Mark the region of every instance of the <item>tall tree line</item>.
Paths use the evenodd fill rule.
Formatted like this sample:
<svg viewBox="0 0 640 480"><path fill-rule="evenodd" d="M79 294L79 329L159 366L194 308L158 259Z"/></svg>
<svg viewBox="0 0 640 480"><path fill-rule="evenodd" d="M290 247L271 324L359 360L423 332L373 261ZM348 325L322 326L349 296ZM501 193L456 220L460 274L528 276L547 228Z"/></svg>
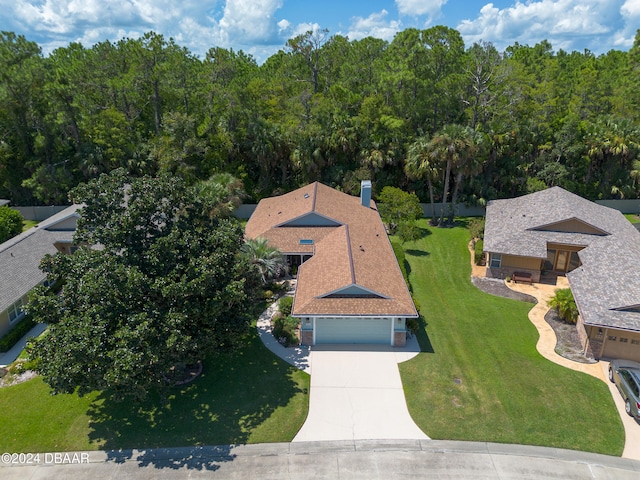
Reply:
<svg viewBox="0 0 640 480"><path fill-rule="evenodd" d="M298 35L260 66L249 54L213 47L200 59L170 39L151 32L138 39L101 42L90 48L74 43L44 56L36 43L10 32L0 32L0 197L10 198L14 204L62 203L73 186L120 167L135 175L171 173L192 184L224 172L243 182L253 201L317 179L350 193L357 193L361 179L372 179L377 192L388 185L415 191L422 200L479 202L521 194L558 185L590 198L637 198L640 193L640 30L630 51L613 51L597 56L592 53L556 51L546 40L534 46L514 44L501 53L490 43L480 42L466 47L458 31L441 25L424 30L410 29L399 32L391 42L373 38L353 40L321 30Z"/></svg>

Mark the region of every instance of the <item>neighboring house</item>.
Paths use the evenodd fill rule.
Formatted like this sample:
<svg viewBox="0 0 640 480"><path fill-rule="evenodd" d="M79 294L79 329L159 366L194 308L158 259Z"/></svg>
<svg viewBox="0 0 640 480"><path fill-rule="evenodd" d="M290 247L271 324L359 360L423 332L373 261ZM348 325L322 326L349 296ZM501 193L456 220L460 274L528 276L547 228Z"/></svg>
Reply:
<svg viewBox="0 0 640 480"><path fill-rule="evenodd" d="M292 266L299 266L292 316L301 319L302 343L309 345L343 343L383 344L404 347L406 340L406 319L418 316L375 204L371 200L371 182L364 181L360 198L348 195L317 182L283 195L262 200L247 223L245 231L247 238L266 238L271 246L277 247L285 255Z"/></svg>
<svg viewBox="0 0 640 480"><path fill-rule="evenodd" d="M4 335L24 317L23 306L27 303L29 291L45 281L45 275L39 268L40 261L47 254L53 254L57 252L72 253L74 248L72 240L76 227L79 205L73 205L17 236L12 238L0 245L0 337Z"/></svg>
<svg viewBox="0 0 640 480"><path fill-rule="evenodd" d="M619 211L599 205L557 187L512 199L492 201L487 205L484 244L487 263L486 277L504 278L516 272L530 272L535 283L546 276L566 275L580 313L577 328L586 352L590 350L595 358L622 358L640 361L640 234Z"/></svg>

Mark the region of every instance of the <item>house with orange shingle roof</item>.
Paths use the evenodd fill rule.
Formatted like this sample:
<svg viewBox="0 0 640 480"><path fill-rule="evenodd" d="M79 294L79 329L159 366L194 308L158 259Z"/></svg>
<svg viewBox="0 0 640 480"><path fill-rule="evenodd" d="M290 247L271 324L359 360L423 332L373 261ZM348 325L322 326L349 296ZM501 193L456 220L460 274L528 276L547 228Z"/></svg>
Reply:
<svg viewBox="0 0 640 480"><path fill-rule="evenodd" d="M261 200L247 224L245 232L247 238L265 238L271 246L278 248L288 259L292 265L299 266L292 315L301 320L302 343L310 345L344 343L381 344L404 347L406 340L406 319L418 316L375 204L371 198L371 182L363 180L360 198L349 195L317 182L283 195Z"/></svg>

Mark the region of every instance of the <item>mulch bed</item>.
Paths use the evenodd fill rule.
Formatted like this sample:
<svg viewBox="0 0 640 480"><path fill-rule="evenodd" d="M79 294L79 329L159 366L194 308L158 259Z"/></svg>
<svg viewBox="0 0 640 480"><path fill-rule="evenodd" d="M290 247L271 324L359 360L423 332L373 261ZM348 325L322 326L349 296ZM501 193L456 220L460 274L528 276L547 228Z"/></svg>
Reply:
<svg viewBox="0 0 640 480"><path fill-rule="evenodd" d="M555 309L550 309L545 316L545 320L553 329L558 340L555 349L556 353L570 360L582 363L598 363L593 357L583 354L583 350L578 335L575 324L568 323L561 319Z"/></svg>
<svg viewBox="0 0 640 480"><path fill-rule="evenodd" d="M555 349L556 353L570 360L582 363L596 363L596 360L591 357L584 355L575 325L567 323L560 319L555 309L550 309L545 316L545 320L551 326L555 333L557 338L557 343ZM504 284L502 280L497 279L481 278L473 277L472 281L475 286L486 293L507 298L533 303L537 303L537 300L532 296L511 290Z"/></svg>
<svg viewBox="0 0 640 480"><path fill-rule="evenodd" d="M165 376L168 382L176 386L183 385L193 382L203 371L203 366L201 360L196 363L197 364L176 366L172 370L169 374Z"/></svg>
<svg viewBox="0 0 640 480"><path fill-rule="evenodd" d="M498 279L472 277L472 283L483 292L502 297L537 304L535 297L509 289L502 280Z"/></svg>

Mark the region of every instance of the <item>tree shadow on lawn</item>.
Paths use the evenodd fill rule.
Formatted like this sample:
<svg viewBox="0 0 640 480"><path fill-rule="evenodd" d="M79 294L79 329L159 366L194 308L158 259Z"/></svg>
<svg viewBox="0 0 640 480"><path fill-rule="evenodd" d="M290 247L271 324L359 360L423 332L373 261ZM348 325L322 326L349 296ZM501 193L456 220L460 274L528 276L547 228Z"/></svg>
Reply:
<svg viewBox="0 0 640 480"><path fill-rule="evenodd" d="M429 353L433 354L435 351L432 344L426 329L427 323L420 313L420 317L417 319L418 321L419 328L416 334L417 339L420 347L420 352L425 353Z"/></svg>
<svg viewBox="0 0 640 480"><path fill-rule="evenodd" d="M425 257L430 255L430 253L426 251L422 250L414 249L406 249L405 251L407 255L409 255L419 257Z"/></svg>
<svg viewBox="0 0 640 480"><path fill-rule="evenodd" d="M205 360L203 374L191 384L174 388L165 405L157 395L139 404L111 401L107 392L101 394L89 409L91 440L99 444L101 449L108 451L108 459L117 463L135 458L140 466L153 465L157 468L217 470L221 462L232 461L234 457L229 446L224 445L247 443L254 430L264 423L278 408L286 406L295 395L307 392L298 385L292 375L296 369L277 358L261 344L257 334L252 334L243 348L233 353L221 353ZM223 445L214 447L205 445Z"/></svg>

